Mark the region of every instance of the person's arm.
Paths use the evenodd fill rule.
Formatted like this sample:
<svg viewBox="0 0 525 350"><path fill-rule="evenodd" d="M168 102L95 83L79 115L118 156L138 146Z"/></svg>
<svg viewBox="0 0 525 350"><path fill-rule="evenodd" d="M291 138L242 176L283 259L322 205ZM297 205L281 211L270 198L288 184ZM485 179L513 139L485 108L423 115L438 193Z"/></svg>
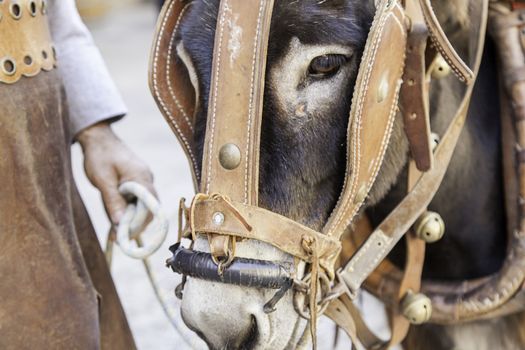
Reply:
<svg viewBox="0 0 525 350"><path fill-rule="evenodd" d="M92 37L80 18L74 0L50 0L48 10L48 14L51 33L57 51L58 67L61 74L67 95L72 134L81 145L84 152L84 165L88 178L100 191L108 214L114 225L119 223L127 202L118 192L118 185L126 181L137 181L154 192L152 175L148 168L111 130L110 123L126 114L126 108L106 68L100 53L94 44Z"/></svg>
<svg viewBox="0 0 525 350"><path fill-rule="evenodd" d="M61 73L68 98L69 110L73 136L83 129L104 120L121 118L126 112L126 107L110 76L99 51L92 39L91 35L79 16L74 0L55 0L49 2L48 15L52 38L57 52L58 68Z"/></svg>

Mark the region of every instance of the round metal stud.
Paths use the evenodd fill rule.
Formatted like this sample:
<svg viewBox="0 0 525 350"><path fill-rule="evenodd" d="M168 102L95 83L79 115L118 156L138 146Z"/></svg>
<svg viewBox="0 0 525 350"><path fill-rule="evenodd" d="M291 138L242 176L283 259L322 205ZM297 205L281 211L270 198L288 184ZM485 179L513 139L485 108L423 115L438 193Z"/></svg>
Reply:
<svg viewBox="0 0 525 350"><path fill-rule="evenodd" d="M212 216L212 220L215 225L219 226L223 224L225 219L225 217L223 213L221 212L215 212Z"/></svg>
<svg viewBox="0 0 525 350"><path fill-rule="evenodd" d="M431 145L432 151L436 151L435 150L439 144L440 140L440 139L439 135L435 133L431 133L430 137L431 139Z"/></svg>
<svg viewBox="0 0 525 350"><path fill-rule="evenodd" d="M389 91L389 89L388 74L384 74L379 85L377 93L377 103L381 103L382 102L387 98Z"/></svg>
<svg viewBox="0 0 525 350"><path fill-rule="evenodd" d="M431 211L427 211L417 220L414 226L417 237L423 240L427 243L433 243L439 240L443 237L445 230L445 225L443 220L439 214Z"/></svg>
<svg viewBox="0 0 525 350"><path fill-rule="evenodd" d="M433 79L441 79L447 76L451 73L451 69L447 62L445 60L439 53L434 63L431 75Z"/></svg>
<svg viewBox="0 0 525 350"><path fill-rule="evenodd" d="M0 65L1 72L8 76L11 76L15 74L17 68L14 60L10 58L6 58L2 59Z"/></svg>
<svg viewBox="0 0 525 350"><path fill-rule="evenodd" d="M409 291L403 299L401 306L403 314L409 321L411 324L418 325L428 322L430 320L432 312L432 306L431 301L426 295L419 293L414 293Z"/></svg>
<svg viewBox="0 0 525 350"><path fill-rule="evenodd" d="M12 3L9 8L9 11L11 15L14 19L19 20L22 16L22 9L19 3Z"/></svg>
<svg viewBox="0 0 525 350"><path fill-rule="evenodd" d="M237 168L241 162L241 152L237 145L229 143L222 146L219 152L219 161L222 167L228 170L232 170Z"/></svg>

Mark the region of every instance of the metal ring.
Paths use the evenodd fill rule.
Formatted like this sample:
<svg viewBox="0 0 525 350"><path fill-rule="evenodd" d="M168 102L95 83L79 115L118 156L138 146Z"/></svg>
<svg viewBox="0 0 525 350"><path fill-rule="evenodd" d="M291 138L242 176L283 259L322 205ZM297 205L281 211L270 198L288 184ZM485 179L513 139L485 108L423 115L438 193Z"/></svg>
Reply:
<svg viewBox="0 0 525 350"><path fill-rule="evenodd" d="M22 9L19 3L12 3L9 8L9 11L11 15L15 20L19 20L22 16Z"/></svg>
<svg viewBox="0 0 525 350"><path fill-rule="evenodd" d="M0 67L2 71L5 75L10 76L14 75L16 73L17 67L15 62L12 58L8 57L2 59L1 63L1 67Z"/></svg>

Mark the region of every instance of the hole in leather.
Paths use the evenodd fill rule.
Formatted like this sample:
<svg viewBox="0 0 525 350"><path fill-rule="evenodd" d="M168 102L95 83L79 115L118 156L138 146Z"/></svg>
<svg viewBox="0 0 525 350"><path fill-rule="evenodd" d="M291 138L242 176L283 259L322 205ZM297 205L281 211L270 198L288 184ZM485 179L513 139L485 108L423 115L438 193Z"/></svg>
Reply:
<svg viewBox="0 0 525 350"><path fill-rule="evenodd" d="M42 56L45 60L46 59L48 58L48 54L44 49L42 52Z"/></svg>
<svg viewBox="0 0 525 350"><path fill-rule="evenodd" d="M21 17L21 8L19 4L12 4L10 8L11 15L16 19L20 19Z"/></svg>
<svg viewBox="0 0 525 350"><path fill-rule="evenodd" d="M33 61L32 57L28 55L27 54L24 58L24 63L29 66L32 65Z"/></svg>
<svg viewBox="0 0 525 350"><path fill-rule="evenodd" d="M16 69L16 66L13 60L9 59L5 59L2 64L2 68L5 74L10 75L14 74Z"/></svg>
<svg viewBox="0 0 525 350"><path fill-rule="evenodd" d="M53 46L52 47L52 51L53 59L56 60L57 58L56 48Z"/></svg>
<svg viewBox="0 0 525 350"><path fill-rule="evenodd" d="M46 0L42 0L41 6L41 10L42 14L46 14L47 12L47 4Z"/></svg>
<svg viewBox="0 0 525 350"><path fill-rule="evenodd" d="M34 16L36 16L37 12L37 7L35 1L31 1L29 6L31 15Z"/></svg>

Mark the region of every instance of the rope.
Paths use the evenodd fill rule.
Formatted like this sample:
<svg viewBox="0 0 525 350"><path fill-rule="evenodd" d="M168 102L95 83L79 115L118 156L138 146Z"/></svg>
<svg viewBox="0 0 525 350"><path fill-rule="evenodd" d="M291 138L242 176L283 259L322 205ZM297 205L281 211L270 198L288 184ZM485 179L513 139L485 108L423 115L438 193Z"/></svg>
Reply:
<svg viewBox="0 0 525 350"><path fill-rule="evenodd" d="M315 237L304 236L302 242L302 246L305 251L310 255L311 259L311 273L310 286L309 299L310 319L309 321L310 331L312 338L312 348L317 350L317 331L318 311L317 298L318 290L319 268L318 243Z"/></svg>
<svg viewBox="0 0 525 350"><path fill-rule="evenodd" d="M113 248L115 242L119 245L124 254L132 258L141 260L155 295L164 313L179 336L190 349L195 347L189 342L183 334L185 333L184 328L179 325L176 316L177 310L170 306L165 295L159 286L158 280L151 265L149 259L154 252L158 250L165 240L169 229L169 222L157 199L143 186L134 182L126 182L119 187L119 191L125 196L137 202L135 203L130 203L126 209L125 213L119 225L116 229L113 227L109 230L105 252L106 259L109 268L111 266L113 254ZM144 244L142 236L145 232L150 233L151 237L150 243ZM152 222L144 229L145 224L149 217L150 211L153 216Z"/></svg>
<svg viewBox="0 0 525 350"><path fill-rule="evenodd" d="M126 255L136 259L143 259L148 257L158 250L165 240L169 229L169 221L155 196L148 191L145 187L135 182L127 182L122 184L119 188L120 193L125 196L130 197L136 200L136 204L130 203L126 209L124 214L118 226L116 236L116 241ZM143 246L139 246L133 243L133 236L136 232L141 234L147 232L152 238ZM145 225L150 213L154 216L151 222L144 231L139 230Z"/></svg>

